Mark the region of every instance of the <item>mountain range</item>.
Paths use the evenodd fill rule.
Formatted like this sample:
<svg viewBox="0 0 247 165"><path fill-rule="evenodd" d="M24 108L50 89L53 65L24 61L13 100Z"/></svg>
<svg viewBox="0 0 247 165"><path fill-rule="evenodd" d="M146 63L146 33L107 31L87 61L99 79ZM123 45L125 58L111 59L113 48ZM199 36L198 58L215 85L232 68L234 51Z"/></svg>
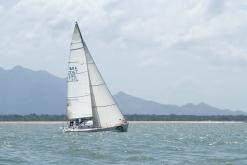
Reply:
<svg viewBox="0 0 247 165"><path fill-rule="evenodd" d="M55 76L46 71L33 71L29 69L19 66L17 66L9 70L7 70L0 68L0 114L20 114L22 115L34 113L39 114L64 114L66 110L66 80ZM170 104L161 104L156 102L143 99L138 97L132 96L123 92L118 92L114 97L119 106L121 110L124 114L146 114L167 115L171 114L184 115L247 115L247 113L239 111L233 111L224 109L220 109L209 105L204 103L197 104L189 103L185 105L181 106L174 105Z"/></svg>

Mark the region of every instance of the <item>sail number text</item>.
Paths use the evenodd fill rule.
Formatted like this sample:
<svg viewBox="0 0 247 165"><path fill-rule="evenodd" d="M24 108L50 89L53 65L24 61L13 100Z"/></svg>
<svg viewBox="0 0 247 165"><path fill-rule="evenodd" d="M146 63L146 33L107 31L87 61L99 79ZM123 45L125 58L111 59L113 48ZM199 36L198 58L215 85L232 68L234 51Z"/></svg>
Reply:
<svg viewBox="0 0 247 165"><path fill-rule="evenodd" d="M68 81L72 82L77 81L79 80L77 78L76 75L78 72L78 71L77 67L71 66L69 67L68 76Z"/></svg>

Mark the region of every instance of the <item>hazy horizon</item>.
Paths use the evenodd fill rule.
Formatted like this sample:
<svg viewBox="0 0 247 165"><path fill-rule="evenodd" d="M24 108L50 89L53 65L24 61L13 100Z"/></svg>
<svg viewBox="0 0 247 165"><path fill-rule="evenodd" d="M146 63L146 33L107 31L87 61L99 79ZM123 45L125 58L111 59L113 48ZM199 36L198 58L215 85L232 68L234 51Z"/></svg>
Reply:
<svg viewBox="0 0 247 165"><path fill-rule="evenodd" d="M139 107L140 111L144 112L145 110L152 111L158 107L148 107L146 104L143 108L138 104L143 101L150 105L155 104L158 106L162 105L163 106L169 106L161 108L164 112L169 109L170 111L172 107L168 107L170 106L180 108L186 107L188 108L183 110L184 112L189 111L190 114L192 109L194 109L195 111L195 106L197 106L196 110L198 114L199 110L200 111L202 111L200 113L204 111L206 112L216 108L225 111L231 110L229 111L234 112L247 112L244 110L239 110L226 108L222 109L213 105L211 105L203 101L197 103L189 102L186 103L182 105L173 104L169 103L164 104L156 100L152 100L142 97L143 96L132 95L120 89L115 93L111 93L116 97L121 97L119 98L128 97L124 100L123 100L119 102L123 105L128 105L128 101L126 100L132 99L136 99L135 104L137 105L133 105L129 107L126 107L123 109L131 111L130 112L134 109L136 109L136 106ZM29 76L29 79L35 80L40 75L44 76L45 75L51 78L52 77L56 79L59 79L59 81L63 80L66 81L66 77L59 77L47 71L43 70L37 70L35 71L31 69L23 67L24 66L18 65L10 69L4 69L0 66L0 71L2 70L4 71L0 73L4 73L3 75L7 76L6 78L8 79L8 72L10 73L9 75L15 75L18 77L26 76L27 75L34 75L33 79ZM59 86L61 91L66 90L65 83L64 81L64 87ZM202 107L207 107L207 109L201 110ZM36 95L40 93L40 91L36 91ZM177 110L173 109L174 113L177 113ZM5 90L7 88L8 90L8 86L9 85L5 86ZM61 82L59 84L57 81L57 88ZM26 82L28 85L28 80L27 78ZM21 86L21 88L25 88L27 87ZM51 103L44 103L49 105ZM32 84L30 88L33 88ZM53 96L54 99L57 96ZM18 104L18 101L14 102ZM192 112L193 115L196 112ZM11 90L8 92L11 93ZM9 83L11 82L7 82L7 84ZM34 97L30 97L30 99L32 98ZM226 112L224 113L228 113L230 112ZM54 84L54 81L53 83L50 84ZM16 86L17 84L13 85ZM15 98L14 96L12 99ZM25 90L28 91L28 89ZM47 80L42 80L45 81ZM62 103L57 103L60 104Z"/></svg>
<svg viewBox="0 0 247 165"><path fill-rule="evenodd" d="M0 46L1 50L0 66L6 70L18 65L34 70L44 70L61 78L66 77L67 62L69 53L69 46L75 20L79 23L82 33L94 59L110 89L113 93L122 90L132 95L166 104L183 105L190 102L195 103L203 102L224 109L241 110L247 112L246 91L247 80L246 76L247 68L247 41L245 34L247 27L247 3L241 0L237 1L191 0L185 2L160 0L150 1L117 1L113 0L91 1L68 1L62 0L58 2L53 0L49 1L38 0L34 2L30 0L18 0L6 1L0 0L0 18L1 26L0 30L1 40Z"/></svg>

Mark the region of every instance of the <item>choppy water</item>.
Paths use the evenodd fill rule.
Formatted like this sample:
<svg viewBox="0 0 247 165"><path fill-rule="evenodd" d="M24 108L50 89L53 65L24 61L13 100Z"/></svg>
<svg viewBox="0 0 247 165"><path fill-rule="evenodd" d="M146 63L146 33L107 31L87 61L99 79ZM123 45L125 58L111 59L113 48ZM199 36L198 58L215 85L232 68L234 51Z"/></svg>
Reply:
<svg viewBox="0 0 247 165"><path fill-rule="evenodd" d="M226 164L231 164L242 165L247 164L247 124L242 123L238 124L233 124L131 124L127 133L106 132L102 133L63 133L59 124L18 124L0 124L0 164L16 164L20 165L25 164L39 165L48 164L70 165L77 164L126 164L130 165L135 164L163 164L204 165L213 164L217 165Z"/></svg>

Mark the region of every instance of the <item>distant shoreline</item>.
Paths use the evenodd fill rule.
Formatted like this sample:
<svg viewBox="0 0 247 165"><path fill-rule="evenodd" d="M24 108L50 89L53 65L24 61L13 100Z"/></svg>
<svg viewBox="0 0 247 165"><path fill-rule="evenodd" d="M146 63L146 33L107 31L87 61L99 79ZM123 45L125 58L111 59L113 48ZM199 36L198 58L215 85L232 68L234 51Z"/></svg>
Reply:
<svg viewBox="0 0 247 165"><path fill-rule="evenodd" d="M129 121L133 121L133 123L138 123L136 122L143 123L198 123L202 123L206 122L206 123L214 121L218 123L221 122L247 122L247 115L245 116L246 115L230 116L232 115L224 116L217 115L215 116L206 116L186 115L140 115L135 114L131 115L124 115L127 120ZM63 122L67 120L67 117L64 115L52 115L38 114L18 115L11 114L9 115L0 115L0 122L6 122L4 121L14 122L18 122L18 121L22 122L26 121L35 122L33 121L40 122L46 122L44 121L51 122L59 122L59 121Z"/></svg>
<svg viewBox="0 0 247 165"><path fill-rule="evenodd" d="M134 124L202 124L206 123L204 124L213 123L245 123L242 121L129 121L129 123Z"/></svg>
<svg viewBox="0 0 247 165"><path fill-rule="evenodd" d="M215 124L220 123L233 123L231 124L238 123L246 123L242 121L129 121L130 124ZM0 121L0 124L64 124L67 122L63 121Z"/></svg>

